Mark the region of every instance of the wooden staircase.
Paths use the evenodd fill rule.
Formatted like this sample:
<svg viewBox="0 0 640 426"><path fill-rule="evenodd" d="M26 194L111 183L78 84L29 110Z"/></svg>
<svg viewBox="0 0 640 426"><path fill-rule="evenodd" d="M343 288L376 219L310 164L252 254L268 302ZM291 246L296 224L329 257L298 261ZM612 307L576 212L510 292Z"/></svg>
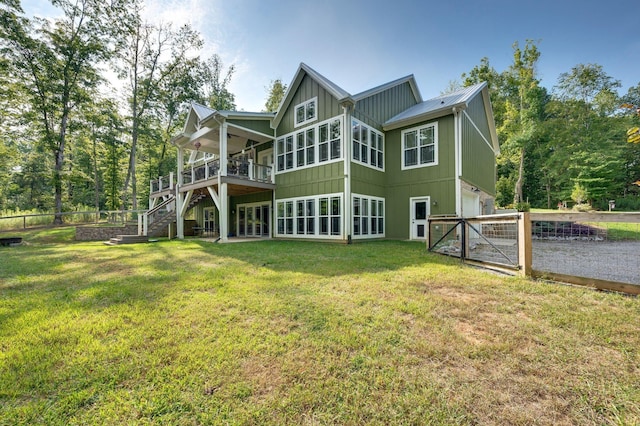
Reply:
<svg viewBox="0 0 640 426"><path fill-rule="evenodd" d="M119 235L104 243L108 245L132 244L136 243L149 242L149 237L156 237L160 235L168 225L175 221L177 217L176 212L175 196L171 196L158 205L146 212L148 227L146 235ZM189 201L187 209L190 209L207 196L204 194L194 194Z"/></svg>

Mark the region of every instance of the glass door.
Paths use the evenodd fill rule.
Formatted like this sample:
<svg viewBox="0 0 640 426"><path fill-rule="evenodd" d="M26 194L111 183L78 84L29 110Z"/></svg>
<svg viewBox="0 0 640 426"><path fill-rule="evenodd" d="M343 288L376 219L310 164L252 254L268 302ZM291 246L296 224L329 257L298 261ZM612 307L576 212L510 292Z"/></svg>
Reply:
<svg viewBox="0 0 640 426"><path fill-rule="evenodd" d="M419 198L410 198L410 204L411 214L410 221L411 225L410 238L412 240L426 240L428 229L428 221L430 202L429 197L421 197Z"/></svg>

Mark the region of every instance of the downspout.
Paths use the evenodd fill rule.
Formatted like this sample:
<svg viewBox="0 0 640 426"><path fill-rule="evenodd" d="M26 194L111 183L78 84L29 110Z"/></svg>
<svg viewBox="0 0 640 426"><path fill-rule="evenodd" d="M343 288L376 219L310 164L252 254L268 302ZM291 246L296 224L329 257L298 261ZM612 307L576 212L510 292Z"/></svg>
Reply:
<svg viewBox="0 0 640 426"><path fill-rule="evenodd" d="M344 228L343 238L349 245L352 241L353 215L352 209L351 190L351 163L352 153L351 130L351 110L354 105L350 102L346 102L342 104L344 121L343 127L344 155L344 201L343 214Z"/></svg>
<svg viewBox="0 0 640 426"><path fill-rule="evenodd" d="M462 217L463 213L462 208L462 199L461 176L462 170L461 123L461 110L457 107L453 107L452 110L454 117L454 146L455 168L455 204L456 216Z"/></svg>

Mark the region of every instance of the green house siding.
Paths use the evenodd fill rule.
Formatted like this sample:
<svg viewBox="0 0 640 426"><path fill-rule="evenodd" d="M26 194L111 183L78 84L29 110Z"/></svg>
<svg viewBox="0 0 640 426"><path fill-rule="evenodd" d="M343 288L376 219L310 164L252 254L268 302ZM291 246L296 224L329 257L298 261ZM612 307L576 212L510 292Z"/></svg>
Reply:
<svg viewBox="0 0 640 426"><path fill-rule="evenodd" d="M386 178L385 173L356 163L351 163L351 192L363 195L369 195L384 198L386 193Z"/></svg>
<svg viewBox="0 0 640 426"><path fill-rule="evenodd" d="M386 144L385 148L387 185L391 186L399 184L412 183L422 183L454 178L455 174L455 151L454 120L452 115L438 119L386 132ZM401 170L402 160L402 131L434 122L438 122L438 164L434 166L419 167L407 170Z"/></svg>
<svg viewBox="0 0 640 426"><path fill-rule="evenodd" d="M410 198L415 197L430 197L430 215L455 214L455 180L451 178L435 182L410 183L390 185L387 188L385 220L386 222L386 238L395 239L410 239Z"/></svg>
<svg viewBox="0 0 640 426"><path fill-rule="evenodd" d="M297 129L295 126L295 106L301 103L316 97L318 98L317 105L317 119L314 123L320 122L336 116L342 113L342 110L335 98L315 81L307 75L305 75L281 121L277 128L277 135L285 135Z"/></svg>
<svg viewBox="0 0 640 426"><path fill-rule="evenodd" d="M231 124L265 134L266 135L273 135L273 130L270 126L270 120L246 119L228 119L227 122Z"/></svg>
<svg viewBox="0 0 640 426"><path fill-rule="evenodd" d="M462 178L468 183L479 188L490 195L495 196L496 167L495 166L495 154L492 148L489 144L491 140L486 113L483 106L481 96L477 96L470 104L466 112L468 115L462 113Z"/></svg>
<svg viewBox="0 0 640 426"><path fill-rule="evenodd" d="M356 104L353 114L354 117L373 127L380 128L381 124L417 103L409 82L392 87L384 91L360 100Z"/></svg>
<svg viewBox="0 0 640 426"><path fill-rule="evenodd" d="M266 191L262 192L238 196L230 197L230 212L233 217L233 212L235 212L238 205L242 204L246 204L262 202L272 202L272 191Z"/></svg>
<svg viewBox="0 0 640 426"><path fill-rule="evenodd" d="M280 199L332 193L344 192L344 173L343 171L344 163L341 161L290 172L276 175L276 198Z"/></svg>

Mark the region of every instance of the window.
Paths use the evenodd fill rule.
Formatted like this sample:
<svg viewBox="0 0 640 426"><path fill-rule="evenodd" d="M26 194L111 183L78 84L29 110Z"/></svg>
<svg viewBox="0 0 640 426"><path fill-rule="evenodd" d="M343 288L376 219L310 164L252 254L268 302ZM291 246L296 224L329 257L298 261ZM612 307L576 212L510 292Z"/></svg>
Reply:
<svg viewBox="0 0 640 426"><path fill-rule="evenodd" d="M334 118L319 124L310 126L295 132L279 137L276 141L277 172L284 172L289 170L312 166L316 164L341 159L342 131L342 122L340 118Z"/></svg>
<svg viewBox="0 0 640 426"><path fill-rule="evenodd" d="M438 165L438 128L436 122L431 124L406 130L402 132L402 169L407 169L426 166Z"/></svg>
<svg viewBox="0 0 640 426"><path fill-rule="evenodd" d="M340 194L334 194L315 197L303 197L277 201L277 235L289 237L310 238L340 238L342 229L342 198Z"/></svg>
<svg viewBox="0 0 640 426"><path fill-rule="evenodd" d="M316 120L317 116L316 111L317 97L314 98L300 104L296 105L295 110L295 127L301 126L310 122Z"/></svg>
<svg viewBox="0 0 640 426"><path fill-rule="evenodd" d="M353 234L354 238L365 238L384 237L384 199L376 197L358 195L354 194L352 198L353 212Z"/></svg>
<svg viewBox="0 0 640 426"><path fill-rule="evenodd" d="M352 124L352 157L353 161L371 167L384 170L384 165L383 156L384 148L383 135L375 130L357 120L353 119Z"/></svg>

